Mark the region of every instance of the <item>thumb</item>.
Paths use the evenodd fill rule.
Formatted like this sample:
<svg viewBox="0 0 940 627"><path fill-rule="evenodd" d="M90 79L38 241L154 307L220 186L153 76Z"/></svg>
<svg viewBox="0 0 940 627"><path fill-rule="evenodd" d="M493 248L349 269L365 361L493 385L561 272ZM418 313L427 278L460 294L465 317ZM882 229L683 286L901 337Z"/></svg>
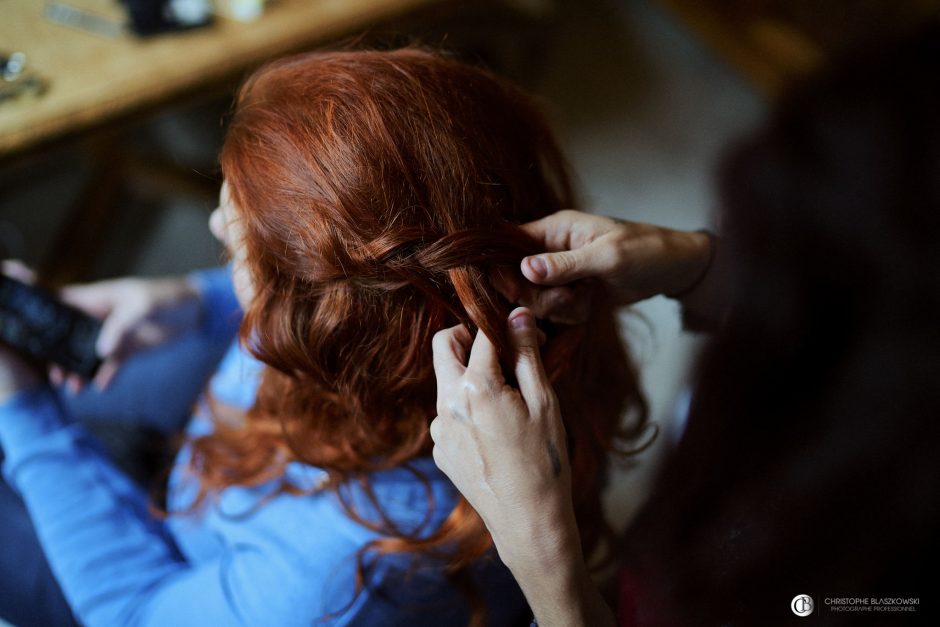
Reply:
<svg viewBox="0 0 940 627"><path fill-rule="evenodd" d="M14 259L2 260L2 273L10 277L32 286L36 281L36 273L29 267L19 260Z"/></svg>
<svg viewBox="0 0 940 627"><path fill-rule="evenodd" d="M509 317L509 335L517 355L514 370L521 394L531 410L535 407L544 405L546 401L553 393L550 383L544 369L539 350L540 341L539 334L534 318L530 310L523 307L514 310Z"/></svg>
<svg viewBox="0 0 940 627"><path fill-rule="evenodd" d="M594 252L589 245L575 250L541 254L527 257L522 260L521 269L524 276L533 283L543 285L563 285L583 278L597 275L601 270L597 265Z"/></svg>

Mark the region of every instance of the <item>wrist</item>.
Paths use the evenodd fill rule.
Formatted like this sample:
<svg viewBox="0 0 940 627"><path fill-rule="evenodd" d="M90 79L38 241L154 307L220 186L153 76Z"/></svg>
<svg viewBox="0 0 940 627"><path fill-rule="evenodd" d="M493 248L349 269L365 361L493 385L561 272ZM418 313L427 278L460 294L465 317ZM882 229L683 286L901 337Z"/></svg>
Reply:
<svg viewBox="0 0 940 627"><path fill-rule="evenodd" d="M182 328L199 327L205 318L205 300L204 295L198 283L190 276L167 279L166 298L167 304L173 311L173 321Z"/></svg>
<svg viewBox="0 0 940 627"><path fill-rule="evenodd" d="M211 337L228 341L238 331L243 312L235 294L230 266L192 272L186 277L189 287L197 293L199 314L199 328Z"/></svg>
<svg viewBox="0 0 940 627"><path fill-rule="evenodd" d="M666 296L675 299L683 298L695 290L705 279L713 263L717 249L717 235L707 230L703 229L695 232L684 232L677 234L681 239L681 248L682 252L679 256L678 273L677 280L673 288L665 292Z"/></svg>
<svg viewBox="0 0 940 627"><path fill-rule="evenodd" d="M201 318L205 306L204 304L205 298L202 290L198 282L191 275L178 278L179 298L181 302L191 307L198 312Z"/></svg>
<svg viewBox="0 0 940 627"><path fill-rule="evenodd" d="M505 536L494 535L494 542L501 559L517 578L525 578L540 573L562 571L566 573L573 573L583 566L579 532L572 512L563 511L556 513L544 509L539 510L529 510L536 516L527 516L508 527L511 535Z"/></svg>
<svg viewBox="0 0 940 627"><path fill-rule="evenodd" d="M579 539L575 537L563 545L559 545L553 550L554 558L550 560L544 551L541 558L515 562L515 567L509 567L528 601L539 627L571 626L615 626L613 615L590 576L581 551Z"/></svg>

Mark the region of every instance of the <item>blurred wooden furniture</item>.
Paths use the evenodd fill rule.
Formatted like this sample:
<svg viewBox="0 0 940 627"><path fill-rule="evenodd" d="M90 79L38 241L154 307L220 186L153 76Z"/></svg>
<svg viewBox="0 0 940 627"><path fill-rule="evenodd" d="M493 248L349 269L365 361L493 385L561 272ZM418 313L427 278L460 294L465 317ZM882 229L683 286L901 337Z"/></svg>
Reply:
<svg viewBox="0 0 940 627"><path fill-rule="evenodd" d="M869 41L909 29L926 20L940 18L940 0L658 0L661 4L746 76L763 94L772 99L792 81L812 71L843 50L864 44Z"/></svg>
<svg viewBox="0 0 940 627"><path fill-rule="evenodd" d="M445 0L277 0L270 2L263 15L255 22L245 23L219 18L209 27L139 39L128 32L112 39L49 21L44 17L46 3L39 0L3 0L0 24L0 48L7 52L20 51L26 53L28 67L50 83L43 96L25 96L0 103L0 157L95 127L221 81L230 80L267 59L326 41L427 5L438 4ZM124 13L117 0L64 0L68 4L107 18L124 21Z"/></svg>

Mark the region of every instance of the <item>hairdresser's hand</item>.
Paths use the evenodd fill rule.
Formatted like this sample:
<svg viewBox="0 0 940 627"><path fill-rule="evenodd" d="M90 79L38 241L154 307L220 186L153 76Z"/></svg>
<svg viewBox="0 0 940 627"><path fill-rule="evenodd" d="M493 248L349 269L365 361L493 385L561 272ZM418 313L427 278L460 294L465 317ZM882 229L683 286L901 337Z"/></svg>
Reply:
<svg viewBox="0 0 940 627"><path fill-rule="evenodd" d="M565 432L556 398L544 370L539 353L539 337L531 311L519 307L509 317L509 335L519 355L513 369L520 389L509 386L503 377L494 346L481 331L474 339L462 325L435 334L433 348L438 387L437 416L430 425L434 460L479 513L490 532L502 561L510 568L526 596L540 625L613 625L612 615L590 580L585 567L572 504L570 468L566 450Z"/></svg>
<svg viewBox="0 0 940 627"><path fill-rule="evenodd" d="M29 363L12 350L0 344L0 403L4 402L18 392L39 385L43 379L33 365ZM17 261L4 260L2 264L2 273L6 275L26 283L34 283L35 275L28 267Z"/></svg>
<svg viewBox="0 0 940 627"><path fill-rule="evenodd" d="M126 359L136 353L162 344L195 327L199 322L201 314L201 303L198 290L185 278L148 279L126 278L65 287L59 294L63 300L103 320L103 326L95 347L103 362L94 380L95 386L100 389L107 387ZM69 375L57 367L50 369L50 378L57 384L66 379L70 390L77 391L81 386L81 379L76 375Z"/></svg>
<svg viewBox="0 0 940 627"><path fill-rule="evenodd" d="M565 521L571 520L570 472L565 443L565 433L556 398L544 371L539 354L538 334L531 312L520 307L509 318L509 334L518 352L515 373L520 389L511 388L503 378L495 347L482 331L472 339L465 327L459 326L439 332L433 342L435 368L438 385L438 416L431 424L435 462L451 479L486 522L501 555L520 548L518 532L527 524L543 517L532 513L537 510Z"/></svg>
<svg viewBox="0 0 940 627"><path fill-rule="evenodd" d="M524 258L521 265L522 274L531 282L547 288L524 296L518 301L532 308L539 318L586 319L587 296L578 282L583 279L595 279L601 281L617 304L630 304L661 294L674 294L684 292L701 278L708 268L712 243L707 235L696 232L684 232L647 224L627 222L571 210L564 210L522 226L524 230L543 244L549 252Z"/></svg>

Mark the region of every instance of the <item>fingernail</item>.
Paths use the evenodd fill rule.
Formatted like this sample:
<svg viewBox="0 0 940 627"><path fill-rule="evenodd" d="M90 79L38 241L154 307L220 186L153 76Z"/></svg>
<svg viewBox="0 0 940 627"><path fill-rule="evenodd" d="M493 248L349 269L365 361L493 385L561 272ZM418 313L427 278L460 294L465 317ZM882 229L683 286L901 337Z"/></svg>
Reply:
<svg viewBox="0 0 940 627"><path fill-rule="evenodd" d="M532 325L532 318L529 310L521 309L510 318L510 324L511 328L519 330L530 328Z"/></svg>
<svg viewBox="0 0 940 627"><path fill-rule="evenodd" d="M560 289L553 294L554 306L561 307L565 307L573 303L574 299L574 295L572 291L568 289Z"/></svg>
<svg viewBox="0 0 940 627"><path fill-rule="evenodd" d="M530 270L535 277L541 279L547 278L548 270L545 260L541 257L536 256L534 257L529 257L525 260Z"/></svg>

